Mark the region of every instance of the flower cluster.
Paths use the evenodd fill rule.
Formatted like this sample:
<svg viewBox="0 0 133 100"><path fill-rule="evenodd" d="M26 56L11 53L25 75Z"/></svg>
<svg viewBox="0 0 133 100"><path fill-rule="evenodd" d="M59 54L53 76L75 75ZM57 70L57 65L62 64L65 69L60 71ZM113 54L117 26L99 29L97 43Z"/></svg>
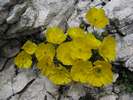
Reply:
<svg viewBox="0 0 133 100"><path fill-rule="evenodd" d="M94 33L87 32L82 29L78 27L72 27L68 29L66 33L60 28L56 26L53 27L49 27L46 32L45 35L46 39L47 40L42 43L36 44L28 40L23 46L21 52L16 56L15 60L15 64L20 68L30 68L32 64L32 56L35 56L37 60L37 68L40 70L41 74L46 76L55 84L59 85L63 85L68 84L74 81L75 82L79 82L84 84L88 84L92 86L99 87L112 83L113 78L112 65L109 63L115 60L116 52L115 48L116 46L115 38L109 35L105 37L101 40L96 38L93 34ZM96 27L99 28L103 28L108 23L108 19L105 15L104 10L96 8L92 8L87 12L86 16L88 21L91 25ZM92 60L96 55L95 55L93 51L97 52L99 58Z"/></svg>

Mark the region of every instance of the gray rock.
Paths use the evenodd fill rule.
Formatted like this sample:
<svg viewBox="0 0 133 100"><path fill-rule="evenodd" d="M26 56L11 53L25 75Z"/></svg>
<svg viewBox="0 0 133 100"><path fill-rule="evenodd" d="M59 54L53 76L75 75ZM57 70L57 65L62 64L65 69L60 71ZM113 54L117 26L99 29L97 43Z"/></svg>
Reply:
<svg viewBox="0 0 133 100"><path fill-rule="evenodd" d="M0 72L3 68L3 67L5 64L7 60L8 59L4 57L0 57Z"/></svg>
<svg viewBox="0 0 133 100"><path fill-rule="evenodd" d="M107 13L108 17L112 18L116 18L120 20L120 25L118 27L120 28L121 32L128 34L131 34L133 31L132 27L133 25L133 11L132 13L133 9L133 1L131 0L126 1L128 0L112 0L104 7Z"/></svg>
<svg viewBox="0 0 133 100"><path fill-rule="evenodd" d="M6 19L8 16L8 11L4 10L0 10L0 25L3 24L4 21L6 21ZM2 1L3 1L4 0L2 0ZM0 2L0 4L1 4L1 3Z"/></svg>
<svg viewBox="0 0 133 100"><path fill-rule="evenodd" d="M132 57L131 57L126 61L125 66L131 71L133 71L133 54Z"/></svg>
<svg viewBox="0 0 133 100"><path fill-rule="evenodd" d="M54 95L53 92L55 92L55 89L57 93L57 88L54 87L54 85L52 85L46 77L40 77L42 78L37 78L30 86L27 90L28 91L26 91L22 94L21 95L20 100L45 100L43 99L47 98L47 100L55 100L55 98L54 98L50 95L47 93L47 91ZM49 89L50 87L50 91Z"/></svg>
<svg viewBox="0 0 133 100"><path fill-rule="evenodd" d="M8 26L7 24L4 24L0 26L0 37L2 37L3 36L5 31L7 30Z"/></svg>
<svg viewBox="0 0 133 100"><path fill-rule="evenodd" d="M117 100L118 98L118 96L114 94L110 95L107 95L100 98L100 100Z"/></svg>
<svg viewBox="0 0 133 100"><path fill-rule="evenodd" d="M120 94L119 100L133 100L133 94L122 94L121 96Z"/></svg>
<svg viewBox="0 0 133 100"><path fill-rule="evenodd" d="M2 49L2 55L9 58L15 56L20 50L20 43L16 40L12 40L8 42Z"/></svg>
<svg viewBox="0 0 133 100"><path fill-rule="evenodd" d="M117 49L118 54L117 55L119 59L127 60L128 59L133 55L133 43L132 45L133 41L133 37L132 39L133 35L133 34L131 34L124 37L121 37L117 38L117 44L118 42Z"/></svg>
<svg viewBox="0 0 133 100"><path fill-rule="evenodd" d="M67 21L71 15L72 15L74 11L74 6L75 2L76 1L72 0L68 2L62 9L57 16L53 18L54 19L50 22L49 26L59 26L63 28L65 31L67 27Z"/></svg>
<svg viewBox="0 0 133 100"><path fill-rule="evenodd" d="M119 74L118 73L114 73L113 76L113 82L115 83L116 82L118 77L119 77Z"/></svg>
<svg viewBox="0 0 133 100"><path fill-rule="evenodd" d="M21 91L28 83L36 77L34 73L29 70L27 71L24 70L24 71L20 73L15 77L14 77L12 81L13 81L12 85L13 83L12 88L12 89L14 93L14 94Z"/></svg>
<svg viewBox="0 0 133 100"><path fill-rule="evenodd" d="M24 4L17 4L9 14L8 18L6 20L8 24L12 24L19 20L20 15L24 13L25 10L27 5L25 4L27 3L22 3Z"/></svg>
<svg viewBox="0 0 133 100"><path fill-rule="evenodd" d="M50 24L51 25L58 25L64 27L66 26L67 21L69 17L73 13L74 9L74 6L77 0L73 0L69 1L63 0L58 1L54 0L51 1L47 0L32 0L30 1L25 1L26 5L27 3L26 9L24 5L25 4L20 4L15 6L13 10L10 12L10 16L7 18L7 22L10 23L14 23L16 20L16 24L11 25L11 26L8 30L6 34L8 38L20 36L19 32L20 33L24 35L29 35L24 31L32 31L37 28L39 27L46 26ZM17 18L20 16L19 21ZM24 11L26 12L23 12Z"/></svg>
<svg viewBox="0 0 133 100"><path fill-rule="evenodd" d="M125 67L126 67L131 71L133 71L133 34L130 34L126 36L122 38L122 37L117 38L118 45L117 46L117 53L118 51L117 56L118 56L117 59L120 60L125 61Z"/></svg>
<svg viewBox="0 0 133 100"><path fill-rule="evenodd" d="M8 29L7 34L9 37L14 37L20 34L18 34L18 33L22 31L31 29L35 20L36 15L33 8L32 7L28 7L25 12L21 17L19 22L16 24L15 24ZM16 33L17 33L17 34L13 34Z"/></svg>
<svg viewBox="0 0 133 100"><path fill-rule="evenodd" d="M68 90L66 94L67 96L72 98L72 100L79 100L79 99L81 96L85 96L85 89L82 85L78 84L74 84L72 85L71 86L69 90Z"/></svg>
<svg viewBox="0 0 133 100"><path fill-rule="evenodd" d="M0 1L0 7L2 7L11 2L9 1L11 0L3 0L5 1L1 0Z"/></svg>
<svg viewBox="0 0 133 100"><path fill-rule="evenodd" d="M113 90L113 85L108 85L110 86L107 86L103 88L106 95L107 94L111 94Z"/></svg>
<svg viewBox="0 0 133 100"><path fill-rule="evenodd" d="M12 60L8 61L8 62L5 67L4 71L0 72L0 81L1 79L0 84L0 100L6 100L6 98L7 98L13 94L12 87L12 80L15 74L14 64L12 64Z"/></svg>

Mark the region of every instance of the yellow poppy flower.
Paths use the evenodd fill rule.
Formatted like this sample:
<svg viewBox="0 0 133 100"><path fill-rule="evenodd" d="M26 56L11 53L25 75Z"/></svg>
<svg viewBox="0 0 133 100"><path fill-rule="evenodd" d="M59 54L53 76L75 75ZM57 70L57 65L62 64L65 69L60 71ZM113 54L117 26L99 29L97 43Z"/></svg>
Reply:
<svg viewBox="0 0 133 100"><path fill-rule="evenodd" d="M116 43L115 39L111 36L106 36L108 37L105 37L100 47L99 48L99 54L107 61L114 61L116 57Z"/></svg>
<svg viewBox="0 0 133 100"><path fill-rule="evenodd" d="M67 30L67 35L68 35L73 39L80 37L84 37L85 33L84 30L80 29L82 28L76 27L72 27Z"/></svg>
<svg viewBox="0 0 133 100"><path fill-rule="evenodd" d="M23 50L27 53L31 55L35 53L37 46L36 44L31 41L27 40L29 41L26 41L26 42L22 47Z"/></svg>
<svg viewBox="0 0 133 100"><path fill-rule="evenodd" d="M42 58L37 64L37 68L39 68L41 72L41 74L47 76L54 73L55 71L55 66L53 62L51 62L51 60L46 57Z"/></svg>
<svg viewBox="0 0 133 100"><path fill-rule="evenodd" d="M72 65L73 60L70 54L71 50L71 42L66 42L60 45L59 46L57 49L57 59L61 61L64 65Z"/></svg>
<svg viewBox="0 0 133 100"><path fill-rule="evenodd" d="M101 61L97 61L93 64L96 66L93 66L89 72L87 81L88 81L89 84L96 87L99 87L111 84L113 80L113 74L111 68L112 67L111 64L107 63L109 62Z"/></svg>
<svg viewBox="0 0 133 100"><path fill-rule="evenodd" d="M49 59L53 60L53 59L55 55L55 49L54 45L49 43L45 44L46 43L40 43L37 48L36 53L35 51L35 55L38 61L42 59L42 58L46 56L47 57L49 57Z"/></svg>
<svg viewBox="0 0 133 100"><path fill-rule="evenodd" d="M93 7L91 8L90 8L86 14L86 19L88 22L88 24L89 22L91 26L95 26L95 27L100 29L103 28L108 24L109 24L109 19L106 17L105 12L102 8L99 8Z"/></svg>
<svg viewBox="0 0 133 100"><path fill-rule="evenodd" d="M87 43L86 39L84 38L75 38L72 42L71 49L71 53L70 51L72 59L76 60L77 59L88 60L91 56L92 54L91 49Z"/></svg>
<svg viewBox="0 0 133 100"><path fill-rule="evenodd" d="M65 67L64 67L60 65L59 67L56 67L56 69L53 74L49 74L49 77L48 75L49 80L51 80L54 84L59 85L63 85L67 84L71 82L71 78L70 74Z"/></svg>
<svg viewBox="0 0 133 100"><path fill-rule="evenodd" d="M46 32L46 38L48 42L56 44L59 44L66 40L66 36L61 28L57 27L49 27Z"/></svg>
<svg viewBox="0 0 133 100"><path fill-rule="evenodd" d="M24 51L21 52L15 57L14 62L17 66L19 68L30 68L32 64L32 57Z"/></svg>
<svg viewBox="0 0 133 100"><path fill-rule="evenodd" d="M87 83L88 74L90 69L91 67L92 69L92 63L88 61L85 61L79 60L74 62L72 67L71 70L71 75L73 80L79 82L83 83Z"/></svg>
<svg viewBox="0 0 133 100"><path fill-rule="evenodd" d="M101 41L97 39L96 38L92 33L87 33L86 36L87 42L90 48L95 49L96 49L101 45Z"/></svg>
<svg viewBox="0 0 133 100"><path fill-rule="evenodd" d="M53 62L54 61L50 61L52 60L48 57L46 56L44 57L40 60L39 60L37 64L37 68L39 68L41 70L45 69L46 67L51 65Z"/></svg>

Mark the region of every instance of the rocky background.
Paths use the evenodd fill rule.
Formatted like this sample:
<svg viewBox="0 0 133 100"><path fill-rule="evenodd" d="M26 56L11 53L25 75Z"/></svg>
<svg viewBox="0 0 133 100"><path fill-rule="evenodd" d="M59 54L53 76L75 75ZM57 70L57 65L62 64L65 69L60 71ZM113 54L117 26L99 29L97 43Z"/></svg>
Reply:
<svg viewBox="0 0 133 100"><path fill-rule="evenodd" d="M0 100L133 100L133 40L133 0L0 0ZM17 69L13 63L13 59L19 51L21 46L27 39L31 39L34 41L42 41L43 33L42 33L48 26L57 25L61 27L65 30L69 27L74 26L85 26L84 17L85 13L90 6L100 6L104 8L108 16L111 20L111 25L107 27L108 31L116 36L117 44L117 61L113 64L115 72L114 77L114 83L108 87L100 88L94 88L86 86L80 84L76 84L69 86L56 86L49 81L46 77L39 75L36 69L28 70Z"/></svg>

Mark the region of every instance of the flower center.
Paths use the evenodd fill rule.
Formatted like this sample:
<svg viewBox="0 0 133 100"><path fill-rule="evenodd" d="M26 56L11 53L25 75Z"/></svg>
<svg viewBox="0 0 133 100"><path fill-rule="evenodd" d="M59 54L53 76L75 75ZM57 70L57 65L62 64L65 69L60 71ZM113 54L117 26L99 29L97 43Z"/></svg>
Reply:
<svg viewBox="0 0 133 100"><path fill-rule="evenodd" d="M101 73L103 71L99 68L96 68L95 71L97 76L98 74L98 77Z"/></svg>

